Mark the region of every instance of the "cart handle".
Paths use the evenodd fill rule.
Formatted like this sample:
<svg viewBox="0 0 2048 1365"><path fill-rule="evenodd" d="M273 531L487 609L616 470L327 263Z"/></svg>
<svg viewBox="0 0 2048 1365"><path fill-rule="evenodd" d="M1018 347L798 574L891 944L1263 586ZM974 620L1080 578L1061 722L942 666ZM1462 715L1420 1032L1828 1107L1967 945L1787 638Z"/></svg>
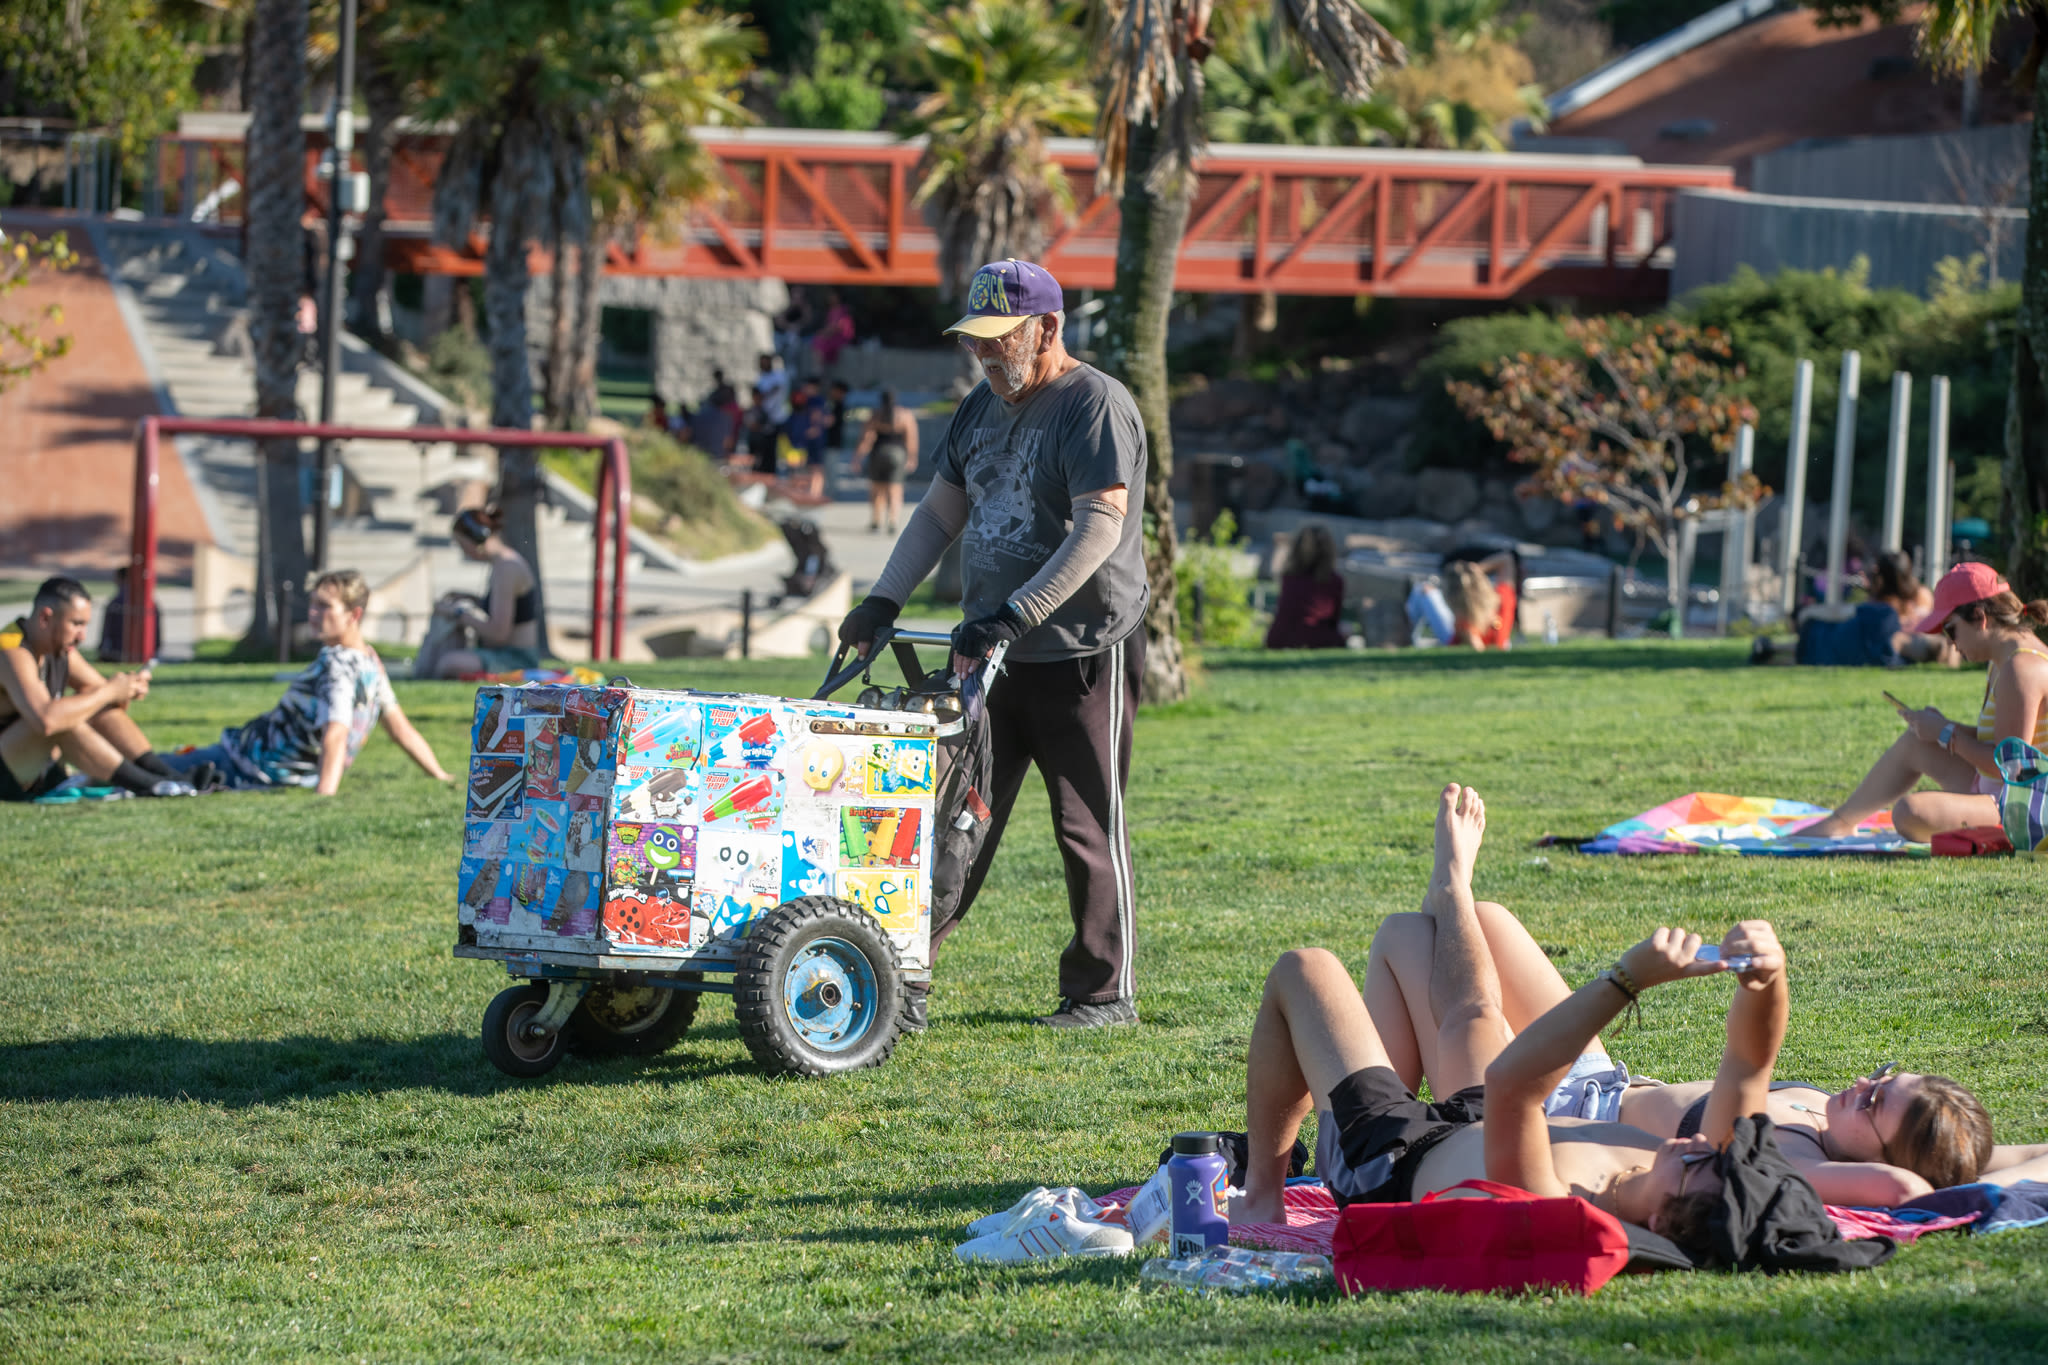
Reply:
<svg viewBox="0 0 2048 1365"><path fill-rule="evenodd" d="M914 649L915 645L942 646L951 651L952 638L950 632L899 630L892 626L883 626L875 632L868 655L847 660L852 646L842 642L837 649L825 679L812 699L823 701L867 670L884 644L892 648L904 673L906 682L915 685L922 682L926 676Z"/></svg>

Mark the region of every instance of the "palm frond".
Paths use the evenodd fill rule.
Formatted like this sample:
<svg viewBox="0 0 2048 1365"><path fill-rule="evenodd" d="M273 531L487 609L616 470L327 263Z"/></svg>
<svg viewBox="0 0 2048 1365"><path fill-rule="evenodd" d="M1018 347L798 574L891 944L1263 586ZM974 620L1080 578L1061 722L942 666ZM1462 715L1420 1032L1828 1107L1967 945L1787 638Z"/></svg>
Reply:
<svg viewBox="0 0 2048 1365"><path fill-rule="evenodd" d="M1916 37L1917 52L1940 74L1953 75L1968 71L1982 71L1990 62L1992 41L1999 21L2014 8L2004 0L1932 0L1923 11Z"/></svg>
<svg viewBox="0 0 2048 1365"><path fill-rule="evenodd" d="M1407 60L1406 49L1385 26L1354 0L1274 0L1274 24L1293 35L1311 64L1325 74L1340 97L1357 102L1369 98L1380 70L1388 66L1402 66Z"/></svg>

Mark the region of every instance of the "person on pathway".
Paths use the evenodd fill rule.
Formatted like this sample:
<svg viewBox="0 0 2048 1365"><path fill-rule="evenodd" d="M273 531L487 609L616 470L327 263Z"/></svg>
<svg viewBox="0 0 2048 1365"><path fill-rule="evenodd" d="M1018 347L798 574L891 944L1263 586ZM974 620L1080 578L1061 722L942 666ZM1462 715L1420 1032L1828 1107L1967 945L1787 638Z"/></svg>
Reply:
<svg viewBox="0 0 2048 1365"><path fill-rule="evenodd" d="M1890 805L1895 829L1908 840L1928 843L1936 833L2001 824L1998 799L2004 784L1993 757L1998 741L2015 737L2048 753L2048 655L2037 632L2048 622L2048 601L2022 602L1990 565L1966 562L1947 572L1936 589L1932 611L1912 628L1918 634L1941 633L1970 663L1989 663L1985 696L1975 721L1952 720L1934 707L1898 709L1908 730L1887 750L1841 806L1819 822L1795 831L1803 837L1845 837L1864 819ZM1922 776L1936 781L1939 791L1915 791Z"/></svg>
<svg viewBox="0 0 2048 1365"><path fill-rule="evenodd" d="M1138 516L1130 514L1131 489L1143 489L1148 452L1135 401L1121 384L1065 352L1062 288L1042 266L1012 259L984 265L970 283L967 314L948 330L973 354L985 377L962 401L932 458L933 483L905 528L873 590L841 623L839 639L865 653L954 541L961 538L965 621L953 632L953 668L968 674L1002 643L1010 652L989 693L993 790L986 794L990 827L952 919L931 929L934 954L975 900L1029 766L1035 761L1045 779L1063 861L1074 933L1059 963L1060 1006L1034 1022L1055 1028L1136 1024L1134 972L1135 902L1124 810L1144 653L1143 619L1148 599ZM913 990L904 1013L907 1027L924 1027L926 996Z"/></svg>
<svg viewBox="0 0 2048 1365"><path fill-rule="evenodd" d="M1342 648L1346 642L1341 621L1345 584L1336 567L1337 555L1334 537L1328 527L1320 522L1303 525L1294 537L1281 578L1280 596L1264 644L1269 649Z"/></svg>
<svg viewBox="0 0 2048 1365"><path fill-rule="evenodd" d="M293 679L275 707L244 725L223 730L217 743L166 757L173 770L188 774L208 765L218 771L227 789L293 786L313 787L319 795L331 796L379 719L387 733L428 776L440 782L453 780L400 708L378 655L362 638L362 621L370 591L361 573L344 569L317 577L308 605L308 621L321 649L314 662Z"/></svg>
<svg viewBox="0 0 2048 1365"><path fill-rule="evenodd" d="M898 407L893 389L881 392L879 405L866 422L855 456L864 459L870 490L871 532L882 531L885 520L887 532L893 535L902 514L904 479L917 466L919 431L914 413Z"/></svg>
<svg viewBox="0 0 2048 1365"><path fill-rule="evenodd" d="M431 661L431 671L419 670L416 674L448 679L537 668L541 663L538 622L540 586L532 566L498 535L502 517L492 508L469 508L455 515L450 537L466 559L489 565L482 601L452 592L437 602L434 613L474 627L477 635L477 648L450 650Z"/></svg>
<svg viewBox="0 0 2048 1365"><path fill-rule="evenodd" d="M1671 1240L1697 1263L1771 1269L1841 1269L1880 1262L1891 1248L1843 1242L1814 1192L1778 1151L1766 1108L1771 1077L1790 1011L1784 953L1767 921L1743 921L1723 937L1722 956L1748 958L1727 1016L1727 1042L1699 1134L1664 1140L1626 1124L1548 1115L1544 1105L1601 1031L1645 990L1678 979L1722 973L1723 961L1699 961L1700 935L1661 927L1608 970L1516 1032L1508 1021L1502 983L1481 928L1471 880L1485 829L1485 805L1476 791L1450 783L1438 799L1434 871L1422 905L1436 932L1427 979L1407 1001L1412 1031L1434 1039L1433 1102L1420 1102L1397 1073L1386 1042L1341 960L1321 948L1289 951L1269 974L1247 1053L1248 1154L1243 1195L1231 1208L1232 1223L1285 1223L1284 1188L1296 1135L1311 1106L1321 1109L1316 1169L1339 1204L1409 1202L1481 1178L1544 1197L1574 1196Z"/></svg>
<svg viewBox="0 0 2048 1365"><path fill-rule="evenodd" d="M196 790L155 751L126 708L149 693L149 670L103 676L79 653L91 620L92 604L84 587L71 577L52 577L39 586L28 614L0 629L0 752L0 801L29 801L53 791L69 777L65 763L74 764L97 784L115 786L145 797L193 795Z"/></svg>

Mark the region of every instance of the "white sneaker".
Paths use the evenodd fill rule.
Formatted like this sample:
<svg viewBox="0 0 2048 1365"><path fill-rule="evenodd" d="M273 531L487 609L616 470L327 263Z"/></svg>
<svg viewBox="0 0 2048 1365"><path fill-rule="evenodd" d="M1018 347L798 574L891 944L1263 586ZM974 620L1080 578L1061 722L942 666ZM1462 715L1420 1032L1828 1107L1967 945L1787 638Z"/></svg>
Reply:
<svg viewBox="0 0 2048 1365"><path fill-rule="evenodd" d="M1070 1215L1092 1220L1102 1214L1102 1206L1076 1187L1038 1187L1028 1193L1009 1209L974 1220L966 1229L970 1240L1002 1232L1013 1221L1047 1205L1057 1207Z"/></svg>
<svg viewBox="0 0 2048 1365"><path fill-rule="evenodd" d="M977 1238L956 1248L956 1256L963 1262L1019 1262L1070 1256L1087 1257L1122 1256L1131 1252L1135 1243L1127 1229L1075 1216L1049 1202L1020 1216L1000 1232Z"/></svg>

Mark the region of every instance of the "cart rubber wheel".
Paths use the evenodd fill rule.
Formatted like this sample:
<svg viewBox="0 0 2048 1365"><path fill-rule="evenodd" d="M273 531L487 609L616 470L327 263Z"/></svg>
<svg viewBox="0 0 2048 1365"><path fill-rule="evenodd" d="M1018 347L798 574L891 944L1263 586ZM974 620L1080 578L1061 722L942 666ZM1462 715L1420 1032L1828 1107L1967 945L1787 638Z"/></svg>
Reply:
<svg viewBox="0 0 2048 1365"><path fill-rule="evenodd" d="M526 1034L527 1025L545 1008L550 989L546 982L510 987L495 996L485 1011L482 1028L482 1044L485 1055L500 1071L517 1078L534 1078L547 1074L560 1062L566 1050L561 1032L544 1039L530 1039Z"/></svg>
<svg viewBox="0 0 2048 1365"><path fill-rule="evenodd" d="M903 990L899 957L891 940L873 915L846 901L828 897L806 897L787 902L748 926L735 973L735 1012L744 1041L758 1063L779 1071L818 1076L879 1066L889 1057L898 1039Z"/></svg>
<svg viewBox="0 0 2048 1365"><path fill-rule="evenodd" d="M564 1030L568 1049L585 1056L651 1056L661 1053L678 1041L694 1020L700 997L695 991L614 981L594 985L571 1015ZM701 973L684 973L684 979L702 980Z"/></svg>

